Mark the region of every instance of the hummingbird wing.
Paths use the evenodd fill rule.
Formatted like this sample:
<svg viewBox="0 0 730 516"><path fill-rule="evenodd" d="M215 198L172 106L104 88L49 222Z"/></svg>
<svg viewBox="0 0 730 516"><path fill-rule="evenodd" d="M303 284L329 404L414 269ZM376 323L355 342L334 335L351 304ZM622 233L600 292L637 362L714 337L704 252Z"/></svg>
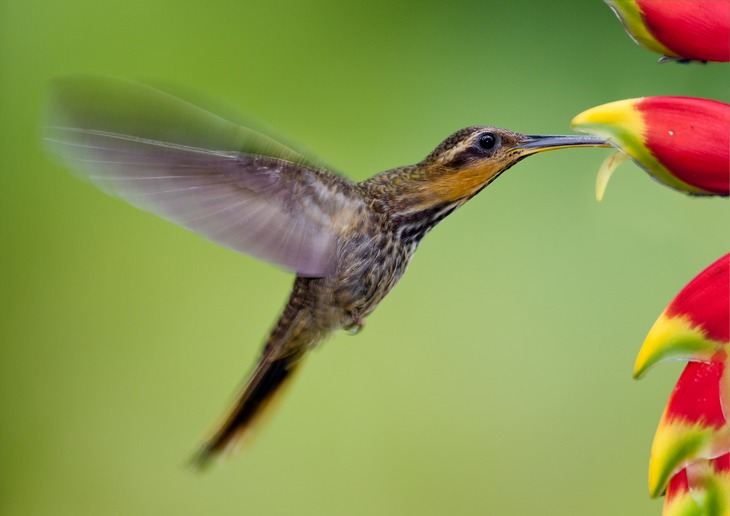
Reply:
<svg viewBox="0 0 730 516"><path fill-rule="evenodd" d="M172 221L231 249L273 262L305 276L324 276L334 270L337 215L347 208L346 199L334 193L349 182L323 169L316 163L262 134L229 121L175 97L138 83L103 77L69 77L54 83L45 138L48 149L82 177L90 180L105 192L121 198L133 205Z"/></svg>

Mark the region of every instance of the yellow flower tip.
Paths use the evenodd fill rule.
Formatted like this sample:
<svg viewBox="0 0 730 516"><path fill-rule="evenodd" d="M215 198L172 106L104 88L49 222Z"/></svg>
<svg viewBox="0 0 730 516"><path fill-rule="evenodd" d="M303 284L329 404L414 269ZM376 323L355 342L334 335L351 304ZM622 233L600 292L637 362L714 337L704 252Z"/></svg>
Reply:
<svg viewBox="0 0 730 516"><path fill-rule="evenodd" d="M711 452L713 440L716 436L713 427L704 427L700 424L676 423L667 423L664 417L656 432L650 458L648 483L650 498L658 498L663 494L671 477L686 464L703 455Z"/></svg>
<svg viewBox="0 0 730 516"><path fill-rule="evenodd" d="M601 203L608 182L615 169L630 156L634 158L642 153L640 140L644 131L644 121L636 105L642 98L615 101L594 107L583 112L574 117L570 124L574 130L590 134L605 139L620 151L608 156L601 166L596 179L596 199Z"/></svg>
<svg viewBox="0 0 730 516"><path fill-rule="evenodd" d="M640 114L635 106L643 98L634 98L616 101L594 107L580 113L573 118L570 125L574 130L588 133L609 139L612 143L616 143L615 133L616 129L621 129L621 132L628 130L635 134L642 134L643 122Z"/></svg>
<svg viewBox="0 0 730 516"><path fill-rule="evenodd" d="M649 493L651 498L657 498L663 494L671 478L684 467L695 471L702 460L716 458L726 454L730 451L730 425L726 424L719 427L710 424L705 420L699 420L693 423L683 419L677 419L669 421L666 410L656 431L652 446L649 465Z"/></svg>
<svg viewBox="0 0 730 516"><path fill-rule="evenodd" d="M658 363L673 360L698 360L710 361L712 357L720 348L721 344L706 338L703 331L692 323L688 317L670 317L663 313L654 324L641 347L634 366L633 376L637 379L644 375L647 370Z"/></svg>

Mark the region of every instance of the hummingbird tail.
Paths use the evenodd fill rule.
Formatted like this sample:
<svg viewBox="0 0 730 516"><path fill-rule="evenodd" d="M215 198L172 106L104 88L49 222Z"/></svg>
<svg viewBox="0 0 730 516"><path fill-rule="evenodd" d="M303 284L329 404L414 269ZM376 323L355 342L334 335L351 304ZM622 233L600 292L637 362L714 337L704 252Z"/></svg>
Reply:
<svg viewBox="0 0 730 516"><path fill-rule="evenodd" d="M192 461L193 468L200 470L204 469L214 457L224 451L231 451L236 444L250 431L282 391L282 387L286 384L298 367L300 362L296 356L288 356L272 360L265 352L221 424L213 434L203 445Z"/></svg>

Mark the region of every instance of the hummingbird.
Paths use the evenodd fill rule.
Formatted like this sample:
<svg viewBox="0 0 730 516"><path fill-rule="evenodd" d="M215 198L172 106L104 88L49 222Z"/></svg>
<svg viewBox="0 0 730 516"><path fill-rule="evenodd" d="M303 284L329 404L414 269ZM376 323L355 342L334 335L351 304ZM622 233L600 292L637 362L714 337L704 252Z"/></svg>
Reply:
<svg viewBox="0 0 730 516"><path fill-rule="evenodd" d="M603 140L588 136L523 134L490 126L472 126L454 132L418 163L381 172L361 182L351 181L318 161L296 151L259 132L216 115L193 104L146 85L117 78L78 76L57 79L52 86L44 136L47 150L83 179L139 208L161 216L228 248L271 262L296 273L291 294L243 388L217 428L203 444L193 463L201 467L242 439L301 365L305 355L337 330L361 331L367 318L401 278L422 239L431 229L524 157L555 149L610 146Z"/></svg>

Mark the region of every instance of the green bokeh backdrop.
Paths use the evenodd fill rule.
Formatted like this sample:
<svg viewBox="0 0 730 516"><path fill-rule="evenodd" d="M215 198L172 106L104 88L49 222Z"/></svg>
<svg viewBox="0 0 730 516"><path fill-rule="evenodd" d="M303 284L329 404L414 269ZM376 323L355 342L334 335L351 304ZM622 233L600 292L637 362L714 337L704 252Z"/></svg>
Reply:
<svg viewBox="0 0 730 516"><path fill-rule="evenodd" d="M253 117L357 179L422 158L450 132L470 124L491 124L529 133L565 133L573 114L603 102L645 95L693 95L729 101L730 66L657 64L655 56L632 43L606 5L599 1L344 2L328 1L211 2L130 0L124 2L4 0L0 4L0 173L2 265L0 269L0 513L6 515L192 514L303 515L440 514L659 515L661 503L647 499L646 470L653 433L680 366L661 366L640 383L630 379L633 361L648 328L673 295L700 270L728 250L728 202L716 199L691 199L659 186L632 164L619 169L601 205L594 201L593 178L606 149L584 149L539 155L520 164L442 224L425 240L405 277L356 338L341 333L316 351L257 439L244 452L202 476L187 471L185 463L249 369L289 290L291 274L231 252L103 194L74 178L43 154L38 135L47 83L54 76L77 72L111 74L181 88Z"/></svg>

